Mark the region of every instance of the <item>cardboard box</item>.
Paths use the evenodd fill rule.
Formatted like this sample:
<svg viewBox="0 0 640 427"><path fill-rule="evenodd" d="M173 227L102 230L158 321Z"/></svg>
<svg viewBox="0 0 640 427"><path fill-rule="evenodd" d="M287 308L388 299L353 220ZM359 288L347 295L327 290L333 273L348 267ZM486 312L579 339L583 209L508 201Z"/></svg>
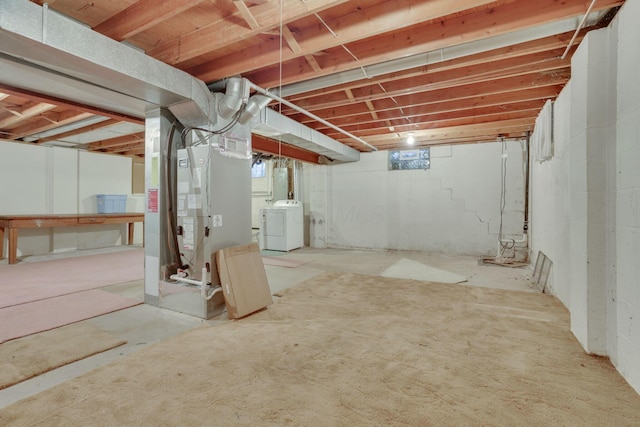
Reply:
<svg viewBox="0 0 640 427"><path fill-rule="evenodd" d="M257 242L246 245L236 246L223 249L216 252L215 257L228 315L230 319L240 318L264 308L273 302L261 254Z"/></svg>

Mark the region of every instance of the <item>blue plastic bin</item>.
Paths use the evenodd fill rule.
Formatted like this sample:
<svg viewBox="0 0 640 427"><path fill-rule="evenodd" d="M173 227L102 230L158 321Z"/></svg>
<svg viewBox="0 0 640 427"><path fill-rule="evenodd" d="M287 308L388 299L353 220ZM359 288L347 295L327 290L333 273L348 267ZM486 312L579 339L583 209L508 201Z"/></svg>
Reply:
<svg viewBox="0 0 640 427"><path fill-rule="evenodd" d="M119 195L97 194L97 205L98 213L125 213L126 209L127 195Z"/></svg>

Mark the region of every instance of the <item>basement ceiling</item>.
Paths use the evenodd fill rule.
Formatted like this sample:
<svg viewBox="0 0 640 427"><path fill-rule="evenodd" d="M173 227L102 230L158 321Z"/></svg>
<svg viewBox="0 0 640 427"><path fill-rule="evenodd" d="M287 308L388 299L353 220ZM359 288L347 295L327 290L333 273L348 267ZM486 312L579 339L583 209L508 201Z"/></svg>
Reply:
<svg viewBox="0 0 640 427"><path fill-rule="evenodd" d="M319 0L138 0L87 1L83 0L49 0L47 7L208 83L213 88L223 88L224 78L239 75L354 135L380 150L407 148L406 138L411 132L415 139L414 147L492 141L502 138L523 138L531 129L544 102L555 99L570 77L570 58L586 32L608 25L623 0L543 0L455 0L406 1L373 0L341 1ZM144 156L144 119L130 117L0 84L0 138L26 143L64 146L134 156ZM269 107L362 152L372 149L291 108L274 102ZM258 148L274 145L255 137L254 145ZM300 156L301 152L293 150L290 157Z"/></svg>

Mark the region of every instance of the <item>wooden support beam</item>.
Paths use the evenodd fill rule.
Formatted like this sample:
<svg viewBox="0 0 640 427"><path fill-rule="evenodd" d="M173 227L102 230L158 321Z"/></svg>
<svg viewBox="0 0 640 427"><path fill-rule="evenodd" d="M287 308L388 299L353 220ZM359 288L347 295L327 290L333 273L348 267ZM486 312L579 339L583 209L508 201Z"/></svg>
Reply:
<svg viewBox="0 0 640 427"><path fill-rule="evenodd" d="M317 72L321 72L322 70L318 62L314 56L312 55L305 55L305 58L313 70Z"/></svg>
<svg viewBox="0 0 640 427"><path fill-rule="evenodd" d="M177 15L201 3L203 0L140 0L92 28L100 33L116 40L121 41L129 38Z"/></svg>
<svg viewBox="0 0 640 427"><path fill-rule="evenodd" d="M359 137L365 139L368 137L387 133L391 134L400 133L423 131L430 129L447 128L451 128L459 126L484 124L485 123L495 123L507 120L520 119L531 119L535 120L541 108L530 109L507 112L490 113L473 116L455 117L449 118L440 116L430 117L425 117L423 121L418 118L414 118L411 123L403 122L398 122L394 127L394 131L388 131L382 122L377 125L373 124L367 127L361 127L356 130L350 130L350 132ZM342 138L341 134L332 132L328 132L326 135L336 140Z"/></svg>
<svg viewBox="0 0 640 427"><path fill-rule="evenodd" d="M445 139L450 139L474 137L490 137L497 138L500 134L510 132L524 132L533 130L533 126L535 123L535 118L528 118L526 119L516 119L485 123L432 129L415 131L415 138L417 142L427 143L432 140ZM397 134L391 135L380 135L363 138L369 143L373 145L388 143L397 143L398 139Z"/></svg>
<svg viewBox="0 0 640 427"><path fill-rule="evenodd" d="M555 57L562 51L558 49L549 51L479 64L471 66L434 72L386 81L382 90L380 81L370 82L366 80L355 83L341 92L334 90L322 93L316 92L312 95L296 97L295 104L305 109L316 108L328 108L342 104L346 101L343 94L346 89L350 90L354 97L348 98L350 102L359 102L390 97L400 96L445 88L451 88L475 83L488 82L498 79L535 73L546 74L551 73L570 73L570 59L561 60Z"/></svg>
<svg viewBox="0 0 640 427"><path fill-rule="evenodd" d="M500 63L507 66L513 66L518 64L517 58L525 56L528 62L536 62L553 59L561 55L574 32L567 32L561 34L508 46L440 62L431 63L427 65L406 70L376 76L373 83L385 84L395 81L422 77L427 74L435 74L447 71L455 71L461 69L472 72L478 67L483 67L487 64ZM335 85L329 87L288 96L287 100L295 103L300 99L309 98L320 95L324 95L349 89L363 88L373 84L367 79ZM590 28L583 30L577 40L581 40ZM504 60L517 60L509 64ZM520 62L520 64L526 64L527 62ZM499 67L494 66L494 71Z"/></svg>
<svg viewBox="0 0 640 427"><path fill-rule="evenodd" d="M252 8L252 14L256 21L260 23L260 27L255 29L248 28L240 25L228 25L232 20L228 17L212 23L182 36L159 44L148 52L149 55L169 64L176 65L194 58L242 41L264 32L270 31L279 27L281 23L287 23L346 2L348 0L321 0L303 2L299 0L282 0L282 20L279 12L280 8L278 2L267 2L259 4Z"/></svg>
<svg viewBox="0 0 640 427"><path fill-rule="evenodd" d="M483 9L473 13L456 16L444 21L437 19L418 25L406 27L399 31L389 28L388 33L372 38L350 43L349 48L360 60L356 65L350 55L339 55L337 49L320 62L324 74L329 74L374 64L406 56L437 50L560 20L577 16L585 12L584 0L567 0L560 3L556 0L515 0L492 9ZM189 70L192 74L205 81L216 80L226 75L243 74L255 83L264 87L271 87L275 68L268 74L250 75L254 62L259 61L264 67L279 64L280 57L277 45L262 43L258 50L249 49L200 65ZM340 46L339 37L334 40L332 37L325 40L316 38L308 45L299 37L298 41L303 50L297 56L286 52L283 57L283 84L288 84L312 78L318 77L318 73L304 67L305 63L301 56L311 51L322 49L326 50L331 46ZM599 0L594 8L600 10L622 5L623 0ZM425 7L429 7L433 2L423 2ZM414 12L414 6L406 9ZM386 24L378 23L381 27Z"/></svg>
<svg viewBox="0 0 640 427"><path fill-rule="evenodd" d="M261 152L294 159L317 164L319 163L319 155L310 151L299 148L285 143L281 143L277 141L254 134L252 136L252 148L254 151Z"/></svg>
<svg viewBox="0 0 640 427"><path fill-rule="evenodd" d="M368 118L363 113L362 120L350 125L342 124L341 128L349 132L355 133L359 136L364 136L378 132L387 132L389 127L394 127L392 131L410 131L409 127L404 119L408 117L413 123L422 127L435 127L448 126L444 123L455 121L465 121L470 123L477 119L488 121L502 120L508 118L510 114L527 112L525 114L536 116L546 101L545 99L536 100L500 105L480 107L476 108L472 107L444 112L430 112L426 107L424 114L402 116L398 113L396 117L384 121ZM319 126L312 126L313 129L317 130L334 139L339 139L343 135L334 130L320 124ZM494 119L486 119L492 117Z"/></svg>
<svg viewBox="0 0 640 427"><path fill-rule="evenodd" d="M237 0L233 2L236 7L248 25L251 30L256 30L260 28L259 24L243 0Z"/></svg>
<svg viewBox="0 0 640 427"><path fill-rule="evenodd" d="M41 94L27 90L14 88L0 83L0 92L40 102L54 104L60 107L65 107L70 109L99 115L127 122L140 124L144 125L144 119L110 111L95 107L66 100L59 98Z"/></svg>
<svg viewBox="0 0 640 427"><path fill-rule="evenodd" d="M513 103L534 101L543 102L549 99L555 99L562 89L563 85L517 90L511 92L477 96L472 98L450 101L446 100L434 103L428 103L422 102L404 107L402 113L395 105L384 109L378 108L378 113L380 120L398 120L404 117L416 117L424 115L444 113L465 110L472 108L482 108L499 107ZM369 113L364 110L360 112L344 115L337 115L332 118L332 123L337 126L347 128L371 121ZM328 127L313 121L305 116L301 115L292 118L310 127L323 132L328 131Z"/></svg>
<svg viewBox="0 0 640 427"><path fill-rule="evenodd" d="M287 43L292 52L297 53L298 53L302 50L295 37L288 27L287 25L282 25L282 34L284 39Z"/></svg>
<svg viewBox="0 0 640 427"><path fill-rule="evenodd" d="M11 116L4 119L0 120L0 128L5 128L22 121L28 118L33 117L42 113L50 110L56 108L56 106L52 104L38 102L34 101L30 101L24 105L19 108L10 110Z"/></svg>
<svg viewBox="0 0 640 427"><path fill-rule="evenodd" d="M70 136L73 136L93 131L120 123L118 120L112 119L107 119L100 122L85 126L65 132L42 138L36 141L37 144L40 144L51 141L57 141Z"/></svg>
<svg viewBox="0 0 640 427"><path fill-rule="evenodd" d="M375 108L373 104L370 100L366 100L365 103L369 109L374 120L378 120L378 115Z"/></svg>
<svg viewBox="0 0 640 427"><path fill-rule="evenodd" d="M357 99L357 101L364 103L371 100L382 101L386 100L389 106L401 107L419 104L425 105L431 103L484 96L499 93L510 92L524 88L532 88L565 84L569 79L569 74L563 73L544 75L536 72L530 74L491 80L451 87L437 88L433 90L428 85L417 92L413 92L403 95L399 92L381 92ZM329 114L333 117L355 111L354 104L343 100L310 105L297 105L320 116ZM290 109L283 109L283 114L292 113ZM368 109L360 107L360 113ZM378 109L384 109L379 104Z"/></svg>
<svg viewBox="0 0 640 427"><path fill-rule="evenodd" d="M54 114L52 118L46 119L39 119L34 122L15 128L11 130L12 134L8 139L15 140L50 130L62 126L76 122L94 116L90 113L72 110L68 110L61 113Z"/></svg>
<svg viewBox="0 0 640 427"><path fill-rule="evenodd" d="M392 31L411 25L436 19L446 15L493 3L496 0L458 0L454 3L449 0L434 0L427 2L416 2L412 0L394 0L381 2L365 10L369 19L361 20L362 10L357 10L326 22L332 28L341 28L335 36L322 25L314 24L304 30L304 40L297 40L303 50L296 52L285 52L282 57L283 62L332 47L343 46L365 37L370 37ZM226 76L245 73L253 69L256 61L266 66L279 63L281 59L278 40L272 40L244 50L236 54L224 56L229 62L223 58L204 63L187 71L205 81L217 80Z"/></svg>
<svg viewBox="0 0 640 427"><path fill-rule="evenodd" d="M93 151L112 148L115 147L144 142L145 133L143 132L138 133L97 141L91 143L87 145L87 150Z"/></svg>
<svg viewBox="0 0 640 427"><path fill-rule="evenodd" d="M125 145L113 147L104 151L120 154L123 153L129 153L135 151L144 153L145 147L143 142L138 142Z"/></svg>

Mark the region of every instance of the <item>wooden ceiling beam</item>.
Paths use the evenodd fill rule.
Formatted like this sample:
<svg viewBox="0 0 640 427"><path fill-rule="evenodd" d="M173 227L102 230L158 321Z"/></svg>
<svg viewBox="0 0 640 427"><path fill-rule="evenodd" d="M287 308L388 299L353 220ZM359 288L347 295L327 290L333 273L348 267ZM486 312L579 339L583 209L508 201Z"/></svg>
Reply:
<svg viewBox="0 0 640 427"><path fill-rule="evenodd" d="M304 63L290 53L284 56L282 68L284 77L282 85L391 60L398 58L437 50L556 21L582 15L586 9L585 2L581 0L568 0L561 2L554 0L516 0L498 7L458 16L442 21L438 20L420 25L389 32L384 35L351 43L348 47L360 59L356 65L349 55L325 55L319 63L324 72L320 74L304 67ZM246 49L239 53L205 63L188 71L204 81L216 80L223 76L247 73L255 69L258 62L263 68L279 63L280 56L276 45L260 44L260 50ZM265 78L261 78L259 71L246 75L255 83L264 87L270 87L273 74L269 73L269 81ZM599 0L594 7L594 11L606 9L622 4L623 0ZM301 54L307 53L304 40L298 40L303 50ZM338 44L327 41L324 49Z"/></svg>
<svg viewBox="0 0 640 427"><path fill-rule="evenodd" d="M569 78L567 74L549 75L541 75L536 73L528 75L511 77L486 82L476 83L450 88L446 88L394 97L395 102L389 100L378 100L377 113L390 109L405 108L415 105L426 105L459 100L468 100L480 97L512 92L527 89L561 85L565 84ZM332 117L332 123L336 123L336 118L370 111L363 101L358 104L350 104L321 109L308 108L308 110L321 117ZM308 118L297 115L291 115L291 119L307 122ZM386 105L381 102L386 101Z"/></svg>
<svg viewBox="0 0 640 427"><path fill-rule="evenodd" d="M34 143L40 144L51 141L58 141L64 138L81 134L94 131L102 128L112 126L121 123L117 120L113 119L107 119L96 123L85 126L65 132L39 139Z"/></svg>
<svg viewBox="0 0 640 427"><path fill-rule="evenodd" d="M458 120L464 120L471 121L477 117L485 118L524 112L536 116L546 101L547 100L539 100L503 105L478 108L470 108L453 111L443 112L436 112L428 114L406 116L415 124L421 126L430 126L447 121ZM342 129L360 136L369 134L372 132L387 132L389 125L393 126L394 130L409 130L407 124L400 121L405 117L399 117L392 119L383 121L377 120L370 120L351 125L341 125ZM324 127L319 129L314 127L315 130L321 131L326 135L333 138L340 138L342 134L330 128Z"/></svg>
<svg viewBox="0 0 640 427"><path fill-rule="evenodd" d="M65 107L74 110L103 116L131 123L141 124L144 125L144 119L131 116L83 104L78 103L47 95L37 93L27 90L14 88L0 83L0 92L40 102L54 104L59 107Z"/></svg>
<svg viewBox="0 0 640 427"><path fill-rule="evenodd" d="M495 123L507 120L520 119L531 119L535 120L539 112L539 108L527 110L478 115L472 117L468 117L449 119L441 119L429 121L412 120L412 123L405 122L405 124L396 124L393 131L386 130L385 128L376 128L367 130L351 131L352 134L364 139L368 137L386 134L392 134L423 131L433 129L455 127L469 125L477 125L490 122ZM343 134L337 133L326 135L335 139L341 139Z"/></svg>
<svg viewBox="0 0 640 427"><path fill-rule="evenodd" d="M143 147L141 148L137 148L127 151L121 153L117 153L124 156L144 156L145 152L145 148Z"/></svg>
<svg viewBox="0 0 640 427"><path fill-rule="evenodd" d="M12 135L8 138L14 140L26 137L53 129L85 119L94 116L90 113L72 110L67 110L63 112L58 113L47 119L43 118L37 119L35 122L24 125L11 130Z"/></svg>
<svg viewBox="0 0 640 427"><path fill-rule="evenodd" d="M533 126L535 122L535 118L527 118L525 119L516 119L478 124L474 124L425 130L419 130L414 132L416 141L427 143L431 140L435 140L445 138L461 138L482 136L489 135L496 137L500 134L516 131L522 131L533 130ZM364 140L373 145L384 143L395 142L397 143L399 138L396 133L392 135L380 135L363 138Z"/></svg>
<svg viewBox="0 0 640 427"><path fill-rule="evenodd" d="M163 62L174 65L179 65L180 63L242 41L280 27L281 22L285 24L343 3L348 0L320 0L303 2L299 0L282 0L282 17L280 13L280 6L275 2L266 2L250 8L252 15L260 25L257 29L253 29L234 24L232 19L228 17L174 39L159 43L155 48L149 50L148 54Z"/></svg>
<svg viewBox="0 0 640 427"><path fill-rule="evenodd" d="M319 154L284 143L279 142L259 135L253 134L252 137L252 148L254 151L276 155L317 164L319 163Z"/></svg>
<svg viewBox="0 0 640 427"><path fill-rule="evenodd" d="M261 27L249 9L244 1L240 0L232 1L236 7L241 15L247 23L251 30L257 30Z"/></svg>
<svg viewBox="0 0 640 427"><path fill-rule="evenodd" d="M412 149L426 147L431 147L441 145L453 145L470 144L496 142L496 141L500 140L493 135L481 135L479 136L475 136L451 138L443 138L431 139L427 142L416 141L412 146L407 146L403 141L402 144L394 143L378 144L377 147L380 150L407 149ZM516 131L518 130L506 133L503 136L510 139L522 139L526 137L526 131Z"/></svg>
<svg viewBox="0 0 640 427"><path fill-rule="evenodd" d="M468 67L388 82L384 85L384 90L376 83L350 90L354 94L353 98L345 99L344 92L339 92L298 100L295 105L308 110L329 108L342 105L348 102L365 102L384 98L404 96L410 94L430 92L441 89L449 89L466 85L488 82L495 80L538 73L542 76L551 72L557 72L567 75L570 71L570 60L553 59L542 54L537 54L530 56L522 57L489 63L472 67ZM283 109L285 113L291 110Z"/></svg>
<svg viewBox="0 0 640 427"><path fill-rule="evenodd" d="M377 76L375 78L376 83L385 84L389 82L423 76L427 74L439 73L445 71L453 71L461 68L473 70L472 66L482 66L486 64L525 56L534 61L558 57L563 53L567 44L572 37L573 31L561 34L479 53L445 61L432 63L422 66ZM286 97L288 101L295 103L300 99L358 88L365 87L371 83L368 78L311 91ZM577 45L584 36L587 30L583 30L575 41Z"/></svg>
<svg viewBox="0 0 640 427"><path fill-rule="evenodd" d="M429 114L444 113L453 111L466 110L470 108L481 108L508 105L512 103L555 99L564 85L556 85L534 88L522 89L504 93L485 95L465 99L453 100L446 100L434 103L421 102L416 104L404 106L402 115L396 105L385 109L378 108L377 112L380 120L394 120L406 116L412 117ZM342 127L346 127L368 121L369 111L364 110L354 114L338 115L332 116L332 124ZM327 128L304 115L300 115L291 118L317 130L322 130Z"/></svg>
<svg viewBox="0 0 640 427"><path fill-rule="evenodd" d="M119 153L123 153L128 152L135 150L142 150L144 153L145 146L143 141L139 141L137 142L131 143L124 145L114 146L109 148L101 149L107 152Z"/></svg>
<svg viewBox="0 0 640 427"><path fill-rule="evenodd" d="M106 36L119 41L127 39L177 15L201 3L204 0L165 0L161 1L153 0L140 0L94 27L94 30Z"/></svg>
<svg viewBox="0 0 640 427"><path fill-rule="evenodd" d="M350 13L325 22L330 28L340 29L336 32L328 31L324 25L315 23L299 32L305 36L297 40L302 49L298 52L286 52L281 55L280 51L279 40L266 41L250 48L245 49L240 52L193 67L187 71L205 81L217 80L232 75L245 73L254 69L256 64L267 66L298 57L312 54L330 47L342 46L360 39L381 34L423 22L437 19L445 16L481 6L492 4L496 0L458 0L454 2L447 0L432 0L428 2L416 2L412 0L394 0L377 3L365 10L367 19L362 19L363 10L356 8Z"/></svg>
<svg viewBox="0 0 640 427"><path fill-rule="evenodd" d="M13 115L0 120L0 128L9 127L27 119L33 117L50 110L56 108L56 105L34 101L30 101L19 108L10 110Z"/></svg>
<svg viewBox="0 0 640 427"><path fill-rule="evenodd" d="M87 149L91 151L106 149L119 146L128 145L134 143L144 142L145 133L143 132L138 133L116 137L97 141L87 144Z"/></svg>

